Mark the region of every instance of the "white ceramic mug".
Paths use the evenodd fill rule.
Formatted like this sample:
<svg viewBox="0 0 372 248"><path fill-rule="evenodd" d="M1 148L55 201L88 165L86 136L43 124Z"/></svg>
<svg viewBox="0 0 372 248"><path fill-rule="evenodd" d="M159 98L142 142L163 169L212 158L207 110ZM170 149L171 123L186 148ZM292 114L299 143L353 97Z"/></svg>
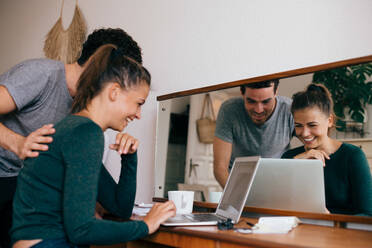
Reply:
<svg viewBox="0 0 372 248"><path fill-rule="evenodd" d="M168 196L169 200L173 201L176 207L176 214L188 214L192 213L194 196L194 192L192 191L168 191Z"/></svg>
<svg viewBox="0 0 372 248"><path fill-rule="evenodd" d="M222 192L209 192L209 202L214 203L219 203L220 199L222 195Z"/></svg>

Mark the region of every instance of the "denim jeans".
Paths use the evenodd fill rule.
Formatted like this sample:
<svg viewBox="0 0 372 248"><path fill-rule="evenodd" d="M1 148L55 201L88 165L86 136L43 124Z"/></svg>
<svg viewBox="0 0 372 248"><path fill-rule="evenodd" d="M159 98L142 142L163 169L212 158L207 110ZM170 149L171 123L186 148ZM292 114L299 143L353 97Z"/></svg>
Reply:
<svg viewBox="0 0 372 248"><path fill-rule="evenodd" d="M9 231L11 227L12 215L12 203L14 195L16 188L17 177L0 177L0 187L1 191L0 196L0 248L11 248L10 242L11 244L10 238Z"/></svg>
<svg viewBox="0 0 372 248"><path fill-rule="evenodd" d="M62 239L47 239L40 242L31 247L32 248L79 248L79 247L70 243L68 243L66 239L60 238Z"/></svg>

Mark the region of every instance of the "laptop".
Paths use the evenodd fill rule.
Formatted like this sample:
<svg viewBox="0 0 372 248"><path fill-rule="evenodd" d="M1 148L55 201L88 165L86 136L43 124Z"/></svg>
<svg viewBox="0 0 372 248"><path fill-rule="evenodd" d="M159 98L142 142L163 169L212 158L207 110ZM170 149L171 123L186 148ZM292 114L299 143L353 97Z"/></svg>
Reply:
<svg viewBox="0 0 372 248"><path fill-rule="evenodd" d="M253 157L237 157L235 160L222 196L215 212L216 213L188 214L177 215L165 221L162 225L167 226L181 226L204 225L216 225L219 220L226 221L229 217L233 223L237 223L239 220L249 193L253 179L255 176L258 166L259 156Z"/></svg>
<svg viewBox="0 0 372 248"><path fill-rule="evenodd" d="M325 205L325 193L323 167L321 160L309 159L283 159L261 158L259 161L259 166L250 191L246 204L246 206L265 208L297 211L319 213L327 213Z"/></svg>

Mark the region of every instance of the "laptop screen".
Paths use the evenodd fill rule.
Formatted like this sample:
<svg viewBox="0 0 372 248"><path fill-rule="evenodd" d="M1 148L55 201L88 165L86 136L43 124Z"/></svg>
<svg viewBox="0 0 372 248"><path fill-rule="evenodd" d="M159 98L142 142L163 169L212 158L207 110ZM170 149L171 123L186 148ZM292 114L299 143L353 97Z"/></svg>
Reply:
<svg viewBox="0 0 372 248"><path fill-rule="evenodd" d="M250 187L251 187L254 175L255 175L259 157L240 157L235 160L233 167L231 171L221 200L217 208L216 214L222 216L226 218L231 218L233 222L237 222L240 217L241 212L245 204L246 199L248 195Z"/></svg>
<svg viewBox="0 0 372 248"><path fill-rule="evenodd" d="M324 175L321 161L313 159L282 159L264 158L260 160L258 169L247 200L246 205L254 207L299 211L321 213L326 213L325 202Z"/></svg>

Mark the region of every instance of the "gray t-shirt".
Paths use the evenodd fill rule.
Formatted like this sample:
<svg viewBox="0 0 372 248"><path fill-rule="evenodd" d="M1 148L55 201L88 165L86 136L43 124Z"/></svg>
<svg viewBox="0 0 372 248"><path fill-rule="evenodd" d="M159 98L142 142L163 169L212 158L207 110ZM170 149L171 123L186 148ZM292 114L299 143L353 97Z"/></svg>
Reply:
<svg viewBox="0 0 372 248"><path fill-rule="evenodd" d="M0 115L0 122L13 131L23 136L27 136L32 132L47 124L51 123L55 124L66 116L70 111L72 103L72 98L67 88L64 64L59 61L55 61L47 59L33 59L21 63L15 66L0 76L0 84L6 87L15 102L17 110L5 115ZM5 177L16 176L23 165L23 161L13 153L0 147L0 177Z"/></svg>
<svg viewBox="0 0 372 248"><path fill-rule="evenodd" d="M273 158L280 158L283 153L288 149L290 141L293 135L294 127L293 117L290 111L291 103L291 99L287 98L288 97L276 96L277 104L273 113L269 119L263 124L259 126L254 124L246 111L243 98L233 98L228 100L223 103L219 111L216 125L215 136L227 142L232 143L232 154L230 159L229 168L230 170L236 157L245 156L257 156Z"/></svg>

